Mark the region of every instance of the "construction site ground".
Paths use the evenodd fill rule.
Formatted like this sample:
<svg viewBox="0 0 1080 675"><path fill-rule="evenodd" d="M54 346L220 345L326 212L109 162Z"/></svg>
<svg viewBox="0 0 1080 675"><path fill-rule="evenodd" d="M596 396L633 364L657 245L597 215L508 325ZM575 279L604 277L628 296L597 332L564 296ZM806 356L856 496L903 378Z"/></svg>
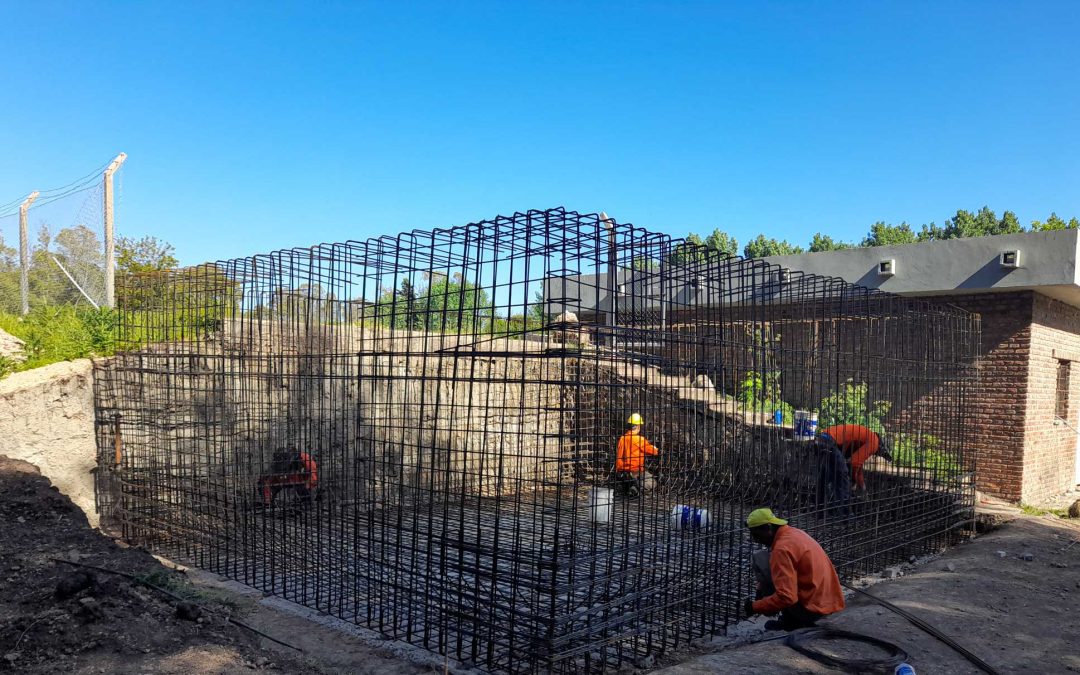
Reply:
<svg viewBox="0 0 1080 675"><path fill-rule="evenodd" d="M898 575L895 579L856 585L925 620L1002 673L1064 673L1080 671L1080 521L1059 519L1053 516L1023 516L1019 510L994 507L997 528L929 559L886 572L883 577ZM679 655L682 662L659 670L665 675L687 675L709 673L780 674L837 672L787 647L782 640L759 641L779 634L763 631L761 618L738 625L728 636L716 638L699 647L697 656ZM909 661L917 673L949 673L955 675L983 672L952 649L895 614L864 597L849 597L845 611L821 621L820 625L870 635L898 645L910 655ZM849 656L868 657L882 656L882 652L855 649L845 650Z"/></svg>
<svg viewBox="0 0 1080 675"><path fill-rule="evenodd" d="M128 547L89 528L83 515L29 464L0 457L0 632L0 671L27 673L239 673L255 671L298 673L415 673L457 670L434 655L348 626L336 627L331 619L204 573L174 571L146 552ZM1013 509L999 508L998 528L933 558L886 573L897 578L870 585L867 590L923 618L1004 673L1080 672L1080 542L1080 523L1048 516L1025 516ZM765 633L759 619L734 626L729 635L698 642L693 648L624 668L625 672L702 673L836 673L776 641L755 642L776 633ZM883 638L903 647L919 673L975 673L979 671L955 652L891 612L863 598L852 598L846 610L822 624ZM165 588L207 608L198 621L177 616L176 601L121 576L95 572L92 581L77 576L78 568L53 559L70 560L128 573ZM302 649L302 653L275 644L225 620L228 615ZM56 594L60 584L72 584L67 593Z"/></svg>
<svg viewBox="0 0 1080 675"><path fill-rule="evenodd" d="M275 672L292 673L431 673L431 669L402 658L390 648L383 649L291 613L276 611L255 592L237 593L205 575L177 572L145 551L128 547L90 528L83 513L58 491L31 464L0 456L0 639L0 672L162 674ZM130 578L93 571L89 578L83 570L55 559L74 561L129 574L170 591L206 610L185 609L185 619L178 615L176 601ZM302 649L303 653L277 645L225 620L234 617Z"/></svg>

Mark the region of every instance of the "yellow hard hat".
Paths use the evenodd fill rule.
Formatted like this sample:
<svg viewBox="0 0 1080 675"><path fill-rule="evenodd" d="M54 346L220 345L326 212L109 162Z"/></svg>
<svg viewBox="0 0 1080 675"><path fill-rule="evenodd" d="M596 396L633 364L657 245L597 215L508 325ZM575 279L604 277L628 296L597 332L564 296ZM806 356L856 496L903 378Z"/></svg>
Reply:
<svg viewBox="0 0 1080 675"><path fill-rule="evenodd" d="M760 508L751 512L747 518L746 523L747 527L753 528L768 524L779 525L787 525L787 521L779 518L774 515L771 509L767 508Z"/></svg>
<svg viewBox="0 0 1080 675"><path fill-rule="evenodd" d="M643 425L643 419L640 414L635 412L635 413L631 414L628 420L628 424L633 425Z"/></svg>

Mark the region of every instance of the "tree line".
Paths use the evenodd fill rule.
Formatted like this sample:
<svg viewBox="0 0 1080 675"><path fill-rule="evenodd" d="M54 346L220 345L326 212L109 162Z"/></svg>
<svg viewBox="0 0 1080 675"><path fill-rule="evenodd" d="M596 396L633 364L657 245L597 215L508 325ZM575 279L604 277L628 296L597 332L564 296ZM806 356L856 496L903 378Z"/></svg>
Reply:
<svg viewBox="0 0 1080 675"><path fill-rule="evenodd" d="M805 248L784 239L771 238L761 234L746 243L741 252L743 257L755 258L867 247L907 244L920 242L1017 233L1062 230L1080 228L1080 221L1074 216L1067 221L1053 212L1043 221L1035 220L1025 229L1013 211L1006 211L999 217L991 208L985 206L975 212L960 209L942 225L931 222L917 229L905 222L890 224L883 221L875 222L860 242L845 242L820 232L815 233ZM737 239L717 228L704 238L695 233L687 234L686 242L734 256L740 254ZM693 255L689 246L675 252L672 257L674 262L687 262Z"/></svg>
<svg viewBox="0 0 1080 675"><path fill-rule="evenodd" d="M48 224L42 224L38 230L36 238L30 245L28 279L31 306L55 306L89 304L65 273L65 269L98 302L102 301L105 259L103 242L94 231L82 225L62 229L53 235ZM117 273L142 272L174 268L178 263L172 245L148 236L139 239L120 237L115 244ZM0 312L19 313L21 306L20 279L20 262L17 249L8 245L0 235Z"/></svg>

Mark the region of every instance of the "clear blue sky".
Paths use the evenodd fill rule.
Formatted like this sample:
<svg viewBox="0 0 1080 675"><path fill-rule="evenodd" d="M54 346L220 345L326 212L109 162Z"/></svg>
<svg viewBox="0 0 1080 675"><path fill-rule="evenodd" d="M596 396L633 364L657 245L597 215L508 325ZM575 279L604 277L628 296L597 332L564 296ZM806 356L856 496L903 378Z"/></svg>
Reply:
<svg viewBox="0 0 1080 675"><path fill-rule="evenodd" d="M124 235L152 234L174 243L184 264L288 247L470 222L511 211L562 205L582 211L605 210L619 220L678 235L724 228L744 243L759 232L805 244L815 231L858 240L874 220L940 223L958 208L1013 209L1024 223L1049 214L1080 215L1080 2L724 3L464 3L22 3L9 0L0 7L6 29L2 42L0 202L68 183L124 150L128 155L118 227Z"/></svg>

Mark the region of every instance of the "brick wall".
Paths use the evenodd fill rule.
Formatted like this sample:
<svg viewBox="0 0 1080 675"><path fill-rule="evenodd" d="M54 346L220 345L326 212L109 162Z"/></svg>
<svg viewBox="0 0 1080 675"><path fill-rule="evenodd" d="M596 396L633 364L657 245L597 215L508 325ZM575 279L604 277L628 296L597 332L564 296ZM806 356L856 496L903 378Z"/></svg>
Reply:
<svg viewBox="0 0 1080 675"><path fill-rule="evenodd" d="M1022 495L1024 502L1037 503L1071 488L1076 482L1077 433L1073 428L1080 428L1080 401L1076 397L1077 381L1080 376L1080 310L1048 297L1036 294L1034 298L1028 380L1025 433L1025 468ZM1059 359L1072 362L1070 370L1069 403L1066 423L1062 423L1055 414Z"/></svg>
<svg viewBox="0 0 1080 675"><path fill-rule="evenodd" d="M1025 424L1028 412L1028 357L1031 347L1033 305L1036 297L1031 291L1010 293L999 293L943 297L935 302L954 305L981 315L981 357L979 365L979 381L969 398L966 414L971 427L968 436L974 449L977 463L977 488L983 491L1015 502L1024 496Z"/></svg>

